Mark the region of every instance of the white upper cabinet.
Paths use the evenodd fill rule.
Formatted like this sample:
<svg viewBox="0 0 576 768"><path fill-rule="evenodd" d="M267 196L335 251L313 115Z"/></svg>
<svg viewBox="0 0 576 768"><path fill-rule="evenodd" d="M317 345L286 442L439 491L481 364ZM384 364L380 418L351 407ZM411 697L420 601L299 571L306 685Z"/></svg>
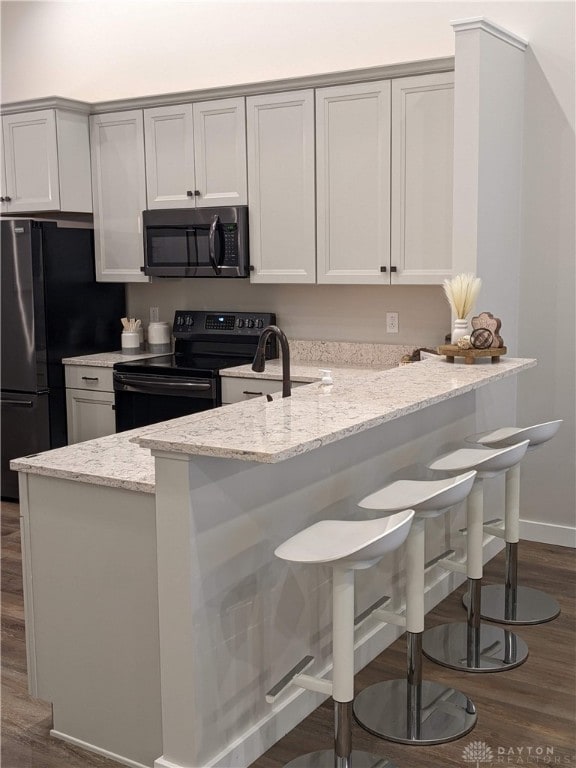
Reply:
<svg viewBox="0 0 576 768"><path fill-rule="evenodd" d="M92 212L88 116L84 114L56 109L48 109L36 111L3 115L2 119L3 155L1 213L22 213L46 211Z"/></svg>
<svg viewBox="0 0 576 768"><path fill-rule="evenodd" d="M392 274L392 284L435 284L451 277L452 225L453 121L453 98L454 76L451 72L402 78L392 81L392 177L391 264L398 268Z"/></svg>
<svg viewBox="0 0 576 768"><path fill-rule="evenodd" d="M196 187L200 194L197 198L197 206L201 207L246 205L247 200L246 133L245 99L241 97L207 102L201 102L193 104L194 130L194 151L196 175Z"/></svg>
<svg viewBox="0 0 576 768"><path fill-rule="evenodd" d="M187 104L174 107L163 107L144 110L146 174L148 208L168 208L194 206L195 175L194 169L192 104Z"/></svg>
<svg viewBox="0 0 576 768"><path fill-rule="evenodd" d="M140 271L143 264L142 212L146 207L146 179L145 175L143 119L142 109L91 116L91 137L96 267L98 281L123 282L145 282L149 279Z"/></svg>
<svg viewBox="0 0 576 768"><path fill-rule="evenodd" d="M243 205L247 202L245 106L244 98L240 97L144 110L148 208L209 207Z"/></svg>
<svg viewBox="0 0 576 768"><path fill-rule="evenodd" d="M314 91L307 90L247 97L248 185L251 264L252 268L251 281L257 283L314 283L316 278Z"/></svg>
<svg viewBox="0 0 576 768"><path fill-rule="evenodd" d="M316 91L317 153L317 242L319 283L389 283L390 233L390 143L391 87L388 81L323 88Z"/></svg>

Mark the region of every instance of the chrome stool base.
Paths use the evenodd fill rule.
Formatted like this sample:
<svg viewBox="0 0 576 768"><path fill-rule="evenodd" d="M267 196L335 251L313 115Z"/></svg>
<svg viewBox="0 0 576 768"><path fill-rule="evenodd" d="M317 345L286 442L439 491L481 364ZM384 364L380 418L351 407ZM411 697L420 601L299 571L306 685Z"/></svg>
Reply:
<svg viewBox="0 0 576 768"><path fill-rule="evenodd" d="M451 623L428 629L423 635L423 652L426 657L446 667L463 671L484 673L504 671L518 666L524 662L528 655L528 648L525 642L517 635L509 630L500 627L483 625L475 630L466 623Z"/></svg>
<svg viewBox="0 0 576 768"><path fill-rule="evenodd" d="M394 742L418 745L430 745L448 742L459 738L471 731L477 719L474 703L459 691L435 682L425 681L420 684L418 705L410 710L410 692L417 695L417 691L409 691L407 680L392 680L372 685L362 691L355 699L354 708L355 719L364 728L375 735Z"/></svg>
<svg viewBox="0 0 576 768"><path fill-rule="evenodd" d="M507 593L505 585L486 585L481 588L481 617L490 621L507 624L526 625L546 623L556 618L560 613L560 607L556 600L540 590L522 586L516 588L516 597L514 601L508 591L508 605L506 598ZM463 596L463 603L467 608L468 602L468 593Z"/></svg>
<svg viewBox="0 0 576 768"><path fill-rule="evenodd" d="M350 756L346 758L337 758L333 750L322 750L300 756L287 764L284 768L397 768L396 764L383 757L379 757L370 753L357 750L353 750Z"/></svg>

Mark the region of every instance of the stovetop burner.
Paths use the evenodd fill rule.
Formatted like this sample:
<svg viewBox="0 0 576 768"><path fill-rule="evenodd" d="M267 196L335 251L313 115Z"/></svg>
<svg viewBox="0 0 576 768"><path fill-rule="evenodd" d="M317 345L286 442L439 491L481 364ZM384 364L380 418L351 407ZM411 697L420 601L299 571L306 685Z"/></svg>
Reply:
<svg viewBox="0 0 576 768"><path fill-rule="evenodd" d="M215 377L221 369L252 363L253 356L222 357L217 355L200 355L186 356L179 354L174 354L115 364L114 370L125 373L142 373L152 375L158 375L180 377L190 376L201 377Z"/></svg>

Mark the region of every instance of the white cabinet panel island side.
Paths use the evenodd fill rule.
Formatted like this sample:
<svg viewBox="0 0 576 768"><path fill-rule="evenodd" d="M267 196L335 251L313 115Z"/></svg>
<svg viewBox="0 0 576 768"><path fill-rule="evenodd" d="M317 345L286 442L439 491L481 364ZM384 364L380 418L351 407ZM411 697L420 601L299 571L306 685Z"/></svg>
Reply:
<svg viewBox="0 0 576 768"><path fill-rule="evenodd" d="M271 707L264 694L306 654L315 656L310 674L330 675L330 569L291 566L275 558L274 549L289 536L321 518L351 518L360 513L354 502L396 476L422 476L422 466L478 429L487 402L497 403L515 381L500 382L537 364L529 359L504 359L497 364L453 365L435 359L378 372L339 371L331 388L312 382L293 391L292 397L267 402L265 397L13 461L12 468L20 472L28 663L31 694L53 703L53 734L135 767L247 766L321 703L322 695L288 688ZM404 581L402 550L375 568L357 575L357 614ZM369 619L358 626L356 668L364 666L398 636L400 629ZM427 559L455 545L449 533L463 521L463 509L428 523ZM463 577L433 569L427 574L427 611L460 583ZM484 556L488 560L502 545L487 537ZM480 414L474 390L485 386Z"/></svg>

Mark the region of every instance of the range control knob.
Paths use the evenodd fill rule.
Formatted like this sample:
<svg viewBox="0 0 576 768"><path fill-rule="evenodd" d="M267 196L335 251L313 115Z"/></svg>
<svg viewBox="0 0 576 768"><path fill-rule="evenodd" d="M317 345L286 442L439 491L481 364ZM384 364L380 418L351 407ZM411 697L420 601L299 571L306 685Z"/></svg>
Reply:
<svg viewBox="0 0 576 768"><path fill-rule="evenodd" d="M246 323L247 327L250 328L254 328L255 324L254 320L252 319L248 319Z"/></svg>
<svg viewBox="0 0 576 768"><path fill-rule="evenodd" d="M256 323L256 327L259 329L263 328L264 324L262 319L258 319Z"/></svg>
<svg viewBox="0 0 576 768"><path fill-rule="evenodd" d="M243 328L245 324L245 323L244 319L240 318L237 321L237 327L239 328Z"/></svg>

